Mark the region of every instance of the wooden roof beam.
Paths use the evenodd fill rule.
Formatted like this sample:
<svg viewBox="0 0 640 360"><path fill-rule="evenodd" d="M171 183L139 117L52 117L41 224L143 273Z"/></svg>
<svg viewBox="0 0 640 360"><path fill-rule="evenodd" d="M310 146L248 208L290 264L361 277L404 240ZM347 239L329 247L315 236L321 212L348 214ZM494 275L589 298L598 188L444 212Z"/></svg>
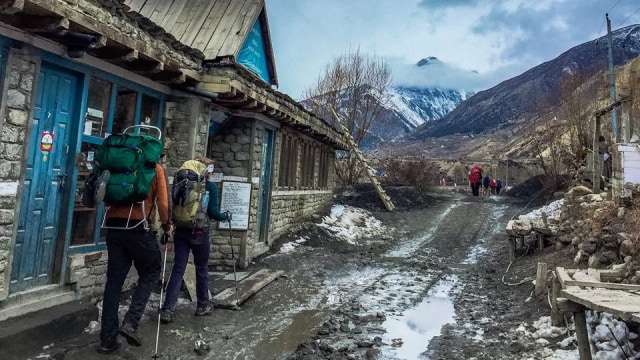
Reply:
<svg viewBox="0 0 640 360"><path fill-rule="evenodd" d="M74 8L67 6L61 6L59 0L26 0L31 3L40 7L49 12L69 19L69 21L89 30L103 35L107 37L112 41L124 47L136 50L148 57L159 62L164 62L166 67L174 71L178 71L183 67L178 61L171 58L142 40L137 40L131 37L119 30L112 27L108 24L101 23L88 17ZM178 81L180 77L187 77L182 71L180 76L175 77ZM20 1L24 2L24 0L15 0L16 2Z"/></svg>
<svg viewBox="0 0 640 360"><path fill-rule="evenodd" d="M175 72L163 71L154 76L154 80L161 83L172 84L176 85L186 83L186 75L181 71L177 73Z"/></svg>
<svg viewBox="0 0 640 360"><path fill-rule="evenodd" d="M164 63L160 62L150 61L138 61L128 66L128 70L140 73L157 74L164 71Z"/></svg>
<svg viewBox="0 0 640 360"><path fill-rule="evenodd" d="M23 14L21 20L22 27L21 25L22 30L29 32L40 33L54 33L60 30L69 30L69 19L61 17L53 16L35 16Z"/></svg>
<svg viewBox="0 0 640 360"><path fill-rule="evenodd" d="M13 15L15 14L23 11L24 7L24 0L3 0L1 1L0 2L0 8L3 14Z"/></svg>
<svg viewBox="0 0 640 360"><path fill-rule="evenodd" d="M120 60L127 62L132 62L138 59L139 57L139 51L134 49L130 51L124 55L120 57Z"/></svg>

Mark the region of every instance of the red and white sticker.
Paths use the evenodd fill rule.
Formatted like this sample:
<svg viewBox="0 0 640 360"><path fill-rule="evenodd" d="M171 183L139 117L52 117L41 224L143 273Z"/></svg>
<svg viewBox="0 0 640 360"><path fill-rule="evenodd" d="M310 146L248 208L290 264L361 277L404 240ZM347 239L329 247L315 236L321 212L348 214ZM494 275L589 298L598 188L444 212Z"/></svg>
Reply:
<svg viewBox="0 0 640 360"><path fill-rule="evenodd" d="M41 135L40 150L44 152L50 152L53 150L53 146L54 134L49 132L50 131L43 131Z"/></svg>

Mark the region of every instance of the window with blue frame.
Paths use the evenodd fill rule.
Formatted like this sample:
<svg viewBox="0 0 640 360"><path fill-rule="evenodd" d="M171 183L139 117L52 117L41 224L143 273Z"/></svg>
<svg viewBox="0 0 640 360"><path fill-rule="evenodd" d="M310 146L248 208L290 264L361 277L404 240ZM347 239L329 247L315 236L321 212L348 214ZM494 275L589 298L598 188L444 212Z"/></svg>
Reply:
<svg viewBox="0 0 640 360"><path fill-rule="evenodd" d="M78 174L71 235L71 247L96 245L104 241L104 233L100 228L104 208L103 204L94 208L85 207L81 201L85 182L94 169L94 153L102 143L103 139L112 133L118 133L123 131L129 126L141 124L156 126L162 129L162 109L165 99L160 95L133 85L122 84L116 80L111 81L91 76L86 89L86 108L84 112L84 124L82 130L82 142L77 160Z"/></svg>

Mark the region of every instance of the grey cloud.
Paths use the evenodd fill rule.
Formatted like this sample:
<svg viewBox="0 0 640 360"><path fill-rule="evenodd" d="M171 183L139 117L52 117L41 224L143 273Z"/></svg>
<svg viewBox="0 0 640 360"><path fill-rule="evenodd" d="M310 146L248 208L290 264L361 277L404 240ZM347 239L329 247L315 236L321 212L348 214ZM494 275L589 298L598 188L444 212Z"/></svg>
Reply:
<svg viewBox="0 0 640 360"><path fill-rule="evenodd" d="M506 48L499 56L496 62L504 62L515 61L536 64L552 59L576 45L605 34L607 29L604 25L606 10L612 10L611 17L618 17L617 22L612 20L613 24L620 24L633 10L634 5L621 3L613 9L608 8L612 5L596 1L568 1L564 2L554 2L548 9L536 10L523 6L511 13L496 5L492 6L490 13L480 18L478 22L471 28L473 32L479 35L518 33L521 38L510 39L510 43L505 44ZM568 25L563 29L558 29L551 26L554 21L561 21ZM594 17L594 14L601 14L600 18Z"/></svg>
<svg viewBox="0 0 640 360"><path fill-rule="evenodd" d="M428 9L432 9L432 10L452 8L459 7L470 7L474 6L482 0L422 0L419 5Z"/></svg>
<svg viewBox="0 0 640 360"><path fill-rule="evenodd" d="M415 64L408 64L404 61L400 59L386 59L392 68L393 80L394 85L410 87L436 87L444 89L457 89L477 91L496 85L492 76L462 69L444 62L437 62L424 66L420 67Z"/></svg>

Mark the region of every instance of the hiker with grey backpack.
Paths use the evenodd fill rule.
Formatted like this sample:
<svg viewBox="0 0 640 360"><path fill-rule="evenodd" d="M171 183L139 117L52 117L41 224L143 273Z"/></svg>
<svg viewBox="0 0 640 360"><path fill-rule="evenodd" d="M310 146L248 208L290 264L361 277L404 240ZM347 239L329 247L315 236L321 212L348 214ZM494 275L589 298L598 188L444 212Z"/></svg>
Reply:
<svg viewBox="0 0 640 360"><path fill-rule="evenodd" d="M173 205L173 221L176 227L173 238L175 255L173 267L167 287L166 295L160 317L161 322L165 324L173 322L175 318L175 310L190 252L193 254L196 276L196 293L197 303L195 316L209 315L213 309L209 301L208 280L208 264L210 248L209 233L209 224L211 220L231 222L231 212L219 212L218 207L218 189L212 178L214 169L213 160L206 158L185 161L174 177L171 194Z"/></svg>

